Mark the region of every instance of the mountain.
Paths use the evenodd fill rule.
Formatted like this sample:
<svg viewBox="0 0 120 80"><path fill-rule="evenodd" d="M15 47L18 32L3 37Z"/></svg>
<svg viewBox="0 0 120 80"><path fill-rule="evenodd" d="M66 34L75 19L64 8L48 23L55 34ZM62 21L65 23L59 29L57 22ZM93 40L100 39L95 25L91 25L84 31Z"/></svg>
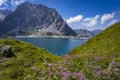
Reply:
<svg viewBox="0 0 120 80"><path fill-rule="evenodd" d="M46 6L40 4L40 5L33 4L28 2L26 2L18 6L16 10L5 18L5 19L0 25L0 34L11 35L9 36L14 35L76 35L76 34L67 24L58 13L54 8L49 8Z"/></svg>
<svg viewBox="0 0 120 80"><path fill-rule="evenodd" d="M78 30L73 30L79 35L84 36L88 35L86 36L94 36L94 34L92 32L85 29L76 29Z"/></svg>
<svg viewBox="0 0 120 80"><path fill-rule="evenodd" d="M81 54L81 55L83 54L87 54L87 55L91 54L102 55L106 56L104 55L113 55L111 54L115 55L119 55L119 50L120 52L119 48L120 50L120 22L112 26L101 32L101 33L87 41L86 43L81 46L78 47L71 51L70 53Z"/></svg>
<svg viewBox="0 0 120 80"><path fill-rule="evenodd" d="M92 33L95 35L99 34L99 33L103 31L100 29L95 29L97 30L93 30Z"/></svg>
<svg viewBox="0 0 120 80"><path fill-rule="evenodd" d="M5 17L11 13L13 12L9 10L0 10L0 22L4 20Z"/></svg>

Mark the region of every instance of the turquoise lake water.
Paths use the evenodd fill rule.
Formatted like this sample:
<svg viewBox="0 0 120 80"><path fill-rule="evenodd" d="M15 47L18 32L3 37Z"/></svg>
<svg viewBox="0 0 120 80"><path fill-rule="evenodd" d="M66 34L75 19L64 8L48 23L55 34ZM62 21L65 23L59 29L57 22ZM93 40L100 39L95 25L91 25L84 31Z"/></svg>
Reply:
<svg viewBox="0 0 120 80"><path fill-rule="evenodd" d="M27 42L29 42L38 47L47 49L48 51L54 54L59 55L65 55L66 54L73 49L78 46L82 44L88 40L73 39L67 38L59 38L45 37L25 37L23 38L17 38L17 39Z"/></svg>

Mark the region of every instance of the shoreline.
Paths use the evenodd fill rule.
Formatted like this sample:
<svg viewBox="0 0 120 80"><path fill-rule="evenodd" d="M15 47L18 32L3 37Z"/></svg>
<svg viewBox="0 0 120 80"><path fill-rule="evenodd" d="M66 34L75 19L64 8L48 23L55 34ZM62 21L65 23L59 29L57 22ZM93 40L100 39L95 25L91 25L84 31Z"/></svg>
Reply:
<svg viewBox="0 0 120 80"><path fill-rule="evenodd" d="M26 37L30 38L35 37L45 37L58 38L65 38L76 39L87 40L91 38L89 37L81 37L69 36L39 36L31 35L29 36L16 36L13 38L25 38Z"/></svg>

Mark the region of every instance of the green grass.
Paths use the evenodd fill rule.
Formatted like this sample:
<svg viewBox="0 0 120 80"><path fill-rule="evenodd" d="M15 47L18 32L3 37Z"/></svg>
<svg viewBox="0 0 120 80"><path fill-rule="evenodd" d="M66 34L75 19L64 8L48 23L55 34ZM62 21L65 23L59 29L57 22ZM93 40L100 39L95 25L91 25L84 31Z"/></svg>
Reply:
<svg viewBox="0 0 120 80"><path fill-rule="evenodd" d="M37 66L43 64L43 62L51 62L59 60L59 57L57 57L54 55L53 55L45 50L46 49L41 49L36 47L31 44L26 43L18 40L6 39L8 40L0 40L0 45L12 45L12 50L14 54L16 57L9 58L5 58L1 57L1 60L4 60L4 63L0 63L0 79L5 80L7 80L8 77L8 80L14 80L14 79L16 80L16 78L19 79L20 79L26 75L28 75L25 73L30 73L30 67L34 66L35 65ZM27 66L27 68L25 67L23 66Z"/></svg>

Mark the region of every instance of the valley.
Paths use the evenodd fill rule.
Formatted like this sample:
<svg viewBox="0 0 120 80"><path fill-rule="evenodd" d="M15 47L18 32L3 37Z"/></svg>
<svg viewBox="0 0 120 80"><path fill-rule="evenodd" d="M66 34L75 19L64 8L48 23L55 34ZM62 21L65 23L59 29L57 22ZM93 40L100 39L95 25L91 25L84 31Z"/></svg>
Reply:
<svg viewBox="0 0 120 80"><path fill-rule="evenodd" d="M120 2L116 0L106 1L106 2L102 0L98 1L97 0L91 1L86 0L82 1L82 0L75 1L69 0L69 2L66 0L55 1L41 0L0 0L0 80L120 80L120 17L119 19L120 14L119 10Z"/></svg>

